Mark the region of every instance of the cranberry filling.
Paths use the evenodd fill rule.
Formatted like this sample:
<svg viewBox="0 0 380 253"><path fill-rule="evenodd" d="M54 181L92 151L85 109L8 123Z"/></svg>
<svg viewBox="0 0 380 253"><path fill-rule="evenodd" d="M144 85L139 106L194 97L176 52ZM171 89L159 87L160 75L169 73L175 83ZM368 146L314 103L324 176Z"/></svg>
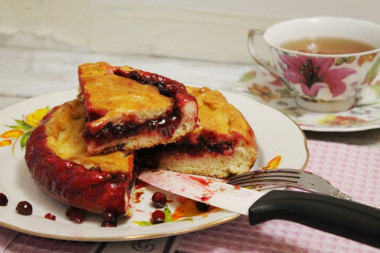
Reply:
<svg viewBox="0 0 380 253"><path fill-rule="evenodd" d="M143 71L123 71L123 70L119 68L114 73L114 74L134 80L142 84L147 84L152 85L158 88L160 94L169 97L174 97L176 93L181 92L187 92L185 87L180 83L165 77L153 74L148 73Z"/></svg>
<svg viewBox="0 0 380 253"><path fill-rule="evenodd" d="M194 145L184 146L183 144L183 152L189 153L193 153L195 155L201 151L206 151L210 153L214 153L218 154L229 155L233 153L233 147L232 142L227 142L229 141L223 142L216 142L214 143L206 142L202 137L198 144Z"/></svg>
<svg viewBox="0 0 380 253"><path fill-rule="evenodd" d="M197 155L201 153L206 152L217 154L229 155L233 153L232 143L230 142L208 143L202 139L196 144L184 143L181 145L172 144L168 144L168 149L174 150L191 155Z"/></svg>
<svg viewBox="0 0 380 253"><path fill-rule="evenodd" d="M191 155L195 156L200 154L206 152L213 154L219 154L227 156L233 154L233 142L228 140L223 141L219 141L218 134L212 131L203 130L200 135L196 138L196 142L192 139L194 138L191 134L185 137L180 143L176 143L168 144L167 147L170 150L177 151Z"/></svg>
<svg viewBox="0 0 380 253"><path fill-rule="evenodd" d="M137 124L133 123L121 125L112 125L112 123L107 124L97 133L93 136L101 142L107 139L112 138L119 138L136 135L145 132L158 132L164 137L171 137L178 126L181 120L181 116L178 110L174 110L172 113L165 117L161 117L157 119L147 121L141 124ZM92 137L91 133L87 129L84 134L84 138L88 139Z"/></svg>
<svg viewBox="0 0 380 253"><path fill-rule="evenodd" d="M146 132L159 132L162 137L171 137L181 121L181 114L178 108L180 103L179 98L176 98L176 94L181 93L188 94L184 85L168 78L142 71L124 71L119 68L115 70L114 74L134 80L142 84L152 85L158 88L161 95L174 98L175 105L171 113L165 116L157 118L158 119L149 120L141 124L139 123L132 123L120 125L114 125L111 123L106 124L100 131L93 135L91 134L89 130L85 130L84 137L86 139L96 138L99 142L104 142L104 140L111 138L119 138L131 136ZM93 120L101 116L94 114L86 115L86 120L90 119ZM190 99L186 97L180 99L184 99Z"/></svg>
<svg viewBox="0 0 380 253"><path fill-rule="evenodd" d="M179 144L173 143L168 144L163 147L159 146L152 148L147 148L138 150L135 154L134 162L137 168L156 168L159 166L160 156L160 152L163 150L170 153L171 151L185 153L192 156L196 156L206 152L213 154L221 154L227 156L233 154L233 142L216 142L212 143L208 142L203 138L201 137L198 143L192 144L187 142L183 142Z"/></svg>

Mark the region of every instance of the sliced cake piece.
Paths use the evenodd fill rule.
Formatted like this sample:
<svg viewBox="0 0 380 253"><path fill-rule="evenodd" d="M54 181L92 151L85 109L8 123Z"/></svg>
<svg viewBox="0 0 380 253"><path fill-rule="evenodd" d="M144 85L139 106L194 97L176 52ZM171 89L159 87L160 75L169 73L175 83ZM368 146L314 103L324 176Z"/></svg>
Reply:
<svg viewBox="0 0 380 253"><path fill-rule="evenodd" d="M35 182L43 192L65 204L96 213L110 212L116 215L132 215L133 194L135 175L133 168L134 154L127 155L119 151L108 154L92 156L86 153L86 143L83 138L84 126L84 113L82 101L77 99L54 108L45 116L38 127L33 130L26 144L25 160Z"/></svg>
<svg viewBox="0 0 380 253"><path fill-rule="evenodd" d="M174 142L196 128L198 107L194 97L188 93L184 85L168 78L128 67L115 67L103 62L83 64L79 66L80 95L84 101L85 109L85 120L86 130L84 136L87 143L87 152L91 154L107 153L117 150L124 150L128 151L163 144Z"/></svg>
<svg viewBox="0 0 380 253"><path fill-rule="evenodd" d="M136 157L139 167L143 167L164 169L179 172L222 178L237 174L248 172L256 160L257 154L257 146L254 133L252 129L238 109L228 103L226 99L220 92L206 88L201 88L187 87L188 92L197 98L199 109L199 114L200 126L178 142L150 149L144 149L136 153Z"/></svg>

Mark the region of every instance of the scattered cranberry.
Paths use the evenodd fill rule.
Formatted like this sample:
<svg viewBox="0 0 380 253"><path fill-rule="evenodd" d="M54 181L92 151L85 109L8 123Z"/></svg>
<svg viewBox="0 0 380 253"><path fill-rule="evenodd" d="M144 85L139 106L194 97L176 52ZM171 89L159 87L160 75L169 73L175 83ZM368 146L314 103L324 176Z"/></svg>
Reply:
<svg viewBox="0 0 380 253"><path fill-rule="evenodd" d="M24 215L31 215L33 210L32 205L28 202L26 201L22 201L18 203L16 207L16 210L19 214Z"/></svg>
<svg viewBox="0 0 380 253"><path fill-rule="evenodd" d="M104 219L101 225L103 227L117 227L117 223L116 222L106 221Z"/></svg>
<svg viewBox="0 0 380 253"><path fill-rule="evenodd" d="M164 212L160 210L157 210L152 213L152 223L155 224L164 223L165 219L165 214Z"/></svg>
<svg viewBox="0 0 380 253"><path fill-rule="evenodd" d="M203 212L204 212L208 211L209 207L211 206L202 202L197 201L196 204L196 206L198 209L199 210Z"/></svg>
<svg viewBox="0 0 380 253"><path fill-rule="evenodd" d="M8 202L8 198L7 197L4 193L0 193L0 206L6 206Z"/></svg>
<svg viewBox="0 0 380 253"><path fill-rule="evenodd" d="M73 207L69 207L66 211L66 215L68 218L76 223L80 224L81 223L85 220L85 213L81 210L77 208Z"/></svg>
<svg viewBox="0 0 380 253"><path fill-rule="evenodd" d="M154 207L159 208L163 208L167 202L167 200L166 195L160 192L155 192L152 197L153 205Z"/></svg>
<svg viewBox="0 0 380 253"><path fill-rule="evenodd" d="M104 227L117 227L117 217L114 213L107 211L102 214L102 216L103 220L101 226Z"/></svg>
<svg viewBox="0 0 380 253"><path fill-rule="evenodd" d="M102 216L102 217L104 221L115 222L117 217L116 217L114 213L110 212L104 212Z"/></svg>
<svg viewBox="0 0 380 253"><path fill-rule="evenodd" d="M49 219L55 221L56 220L56 216L50 213L47 213L44 217L44 218Z"/></svg>

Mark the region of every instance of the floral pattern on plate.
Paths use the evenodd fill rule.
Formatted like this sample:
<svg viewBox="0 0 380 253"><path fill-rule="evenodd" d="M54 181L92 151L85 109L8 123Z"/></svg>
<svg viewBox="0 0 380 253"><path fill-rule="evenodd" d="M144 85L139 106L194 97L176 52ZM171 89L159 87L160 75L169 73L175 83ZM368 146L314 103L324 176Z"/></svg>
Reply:
<svg viewBox="0 0 380 253"><path fill-rule="evenodd" d="M15 146L18 140L20 139L19 143L22 151L24 149L27 140L31 132L40 122L45 115L50 111L50 107L41 108L36 110L32 113L29 114L21 119L14 119L15 125L7 125L5 126L12 129L5 132L0 135L0 147L4 146L13 145L12 151L14 151Z"/></svg>
<svg viewBox="0 0 380 253"><path fill-rule="evenodd" d="M249 95L257 101L275 108L286 114L291 118L304 130L317 131L344 132L357 131L371 129L380 128L380 76L377 76L372 85L363 91L363 96L357 101L357 105L352 109L345 111L333 113L324 113L308 111L298 106L295 101L295 94L284 85L278 77L259 66L255 66L252 70L242 75L237 84L233 87L233 91L243 94Z"/></svg>
<svg viewBox="0 0 380 253"><path fill-rule="evenodd" d="M40 108L31 113L21 117L23 119L12 119L15 123L12 125L3 125L10 129L0 134L0 147L3 147L12 145L12 152L13 156L17 161L23 158L21 157L15 157L15 151L21 151L21 153L24 149L31 132L35 129L46 114L51 110L50 107ZM165 219L163 223L181 221L193 221L195 216L206 217L209 213L221 211L219 208L212 207L207 211L201 211L196 208L196 201L179 197L173 194L167 193L171 204L171 208L167 203L162 210L165 214ZM134 199L136 204L141 202L141 197L148 191L148 195L155 191L153 187L140 181L136 187L135 195ZM143 220L132 221L132 224L137 224L139 226L149 226L153 225L150 219L150 212L146 212L146 215ZM273 168L277 168L279 164L270 161L263 169ZM19 150L15 147L19 144ZM272 160L276 160L277 157ZM172 212L173 206L174 210Z"/></svg>

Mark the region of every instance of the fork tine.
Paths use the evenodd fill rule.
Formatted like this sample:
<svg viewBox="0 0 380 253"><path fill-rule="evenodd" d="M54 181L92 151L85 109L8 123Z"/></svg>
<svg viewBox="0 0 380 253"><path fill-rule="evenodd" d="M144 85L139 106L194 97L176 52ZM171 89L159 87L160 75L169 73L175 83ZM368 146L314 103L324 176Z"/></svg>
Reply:
<svg viewBox="0 0 380 253"><path fill-rule="evenodd" d="M252 189L258 191L262 191L274 189L280 189L278 188L284 189L282 188L287 188L289 187L288 184L284 183L286 184L277 184L273 185L273 184L264 185L258 184L260 185L251 185L253 184L241 185L239 184L240 187L247 187L248 189Z"/></svg>
<svg viewBox="0 0 380 253"><path fill-rule="evenodd" d="M300 172L296 170L286 169L278 169L274 170L259 170L250 172L243 174L237 175L229 178L229 183L234 184L238 182L250 181L254 181L258 180L265 179L268 181L275 181L273 180L286 181L295 182L294 180L299 178L299 176Z"/></svg>
<svg viewBox="0 0 380 253"><path fill-rule="evenodd" d="M288 184L297 182L298 177L277 176L264 175L261 175L257 177L238 178L240 179L238 179L229 181L228 183L231 184L239 184L240 186L243 184L249 184L247 183L254 184L269 184L284 183L288 183Z"/></svg>
<svg viewBox="0 0 380 253"><path fill-rule="evenodd" d="M238 178L251 177L256 177L262 175L272 175L291 176L298 175L300 174L300 170L288 169L269 169L267 170L256 170L252 171L242 174L229 177L230 180L234 180Z"/></svg>

